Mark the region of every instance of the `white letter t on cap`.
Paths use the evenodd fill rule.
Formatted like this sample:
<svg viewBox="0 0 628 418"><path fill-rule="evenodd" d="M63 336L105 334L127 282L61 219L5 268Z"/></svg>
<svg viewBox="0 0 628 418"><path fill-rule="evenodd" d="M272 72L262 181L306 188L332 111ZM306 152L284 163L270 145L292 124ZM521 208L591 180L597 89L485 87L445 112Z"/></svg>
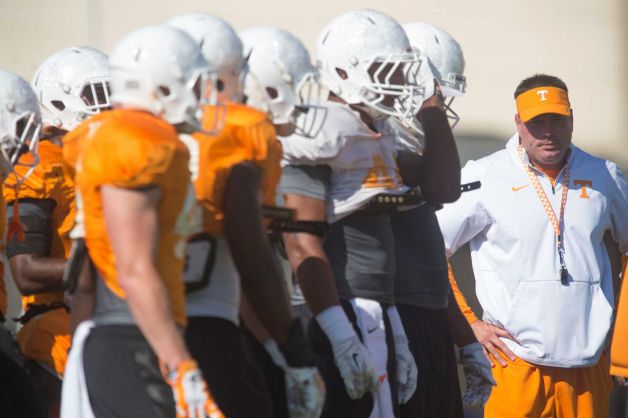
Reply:
<svg viewBox="0 0 628 418"><path fill-rule="evenodd" d="M540 96L540 100L542 101L546 101L547 100L546 95L548 94L548 90L540 90L536 93Z"/></svg>

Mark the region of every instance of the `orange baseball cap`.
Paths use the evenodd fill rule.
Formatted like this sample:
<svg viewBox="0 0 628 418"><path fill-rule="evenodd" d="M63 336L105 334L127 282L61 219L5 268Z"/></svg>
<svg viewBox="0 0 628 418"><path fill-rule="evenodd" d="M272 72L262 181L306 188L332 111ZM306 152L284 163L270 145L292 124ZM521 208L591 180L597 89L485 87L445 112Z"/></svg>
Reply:
<svg viewBox="0 0 628 418"><path fill-rule="evenodd" d="M517 110L520 118L524 123L542 114L552 113L567 116L571 116L571 109L567 91L561 88L548 86L534 88L519 95L516 99Z"/></svg>

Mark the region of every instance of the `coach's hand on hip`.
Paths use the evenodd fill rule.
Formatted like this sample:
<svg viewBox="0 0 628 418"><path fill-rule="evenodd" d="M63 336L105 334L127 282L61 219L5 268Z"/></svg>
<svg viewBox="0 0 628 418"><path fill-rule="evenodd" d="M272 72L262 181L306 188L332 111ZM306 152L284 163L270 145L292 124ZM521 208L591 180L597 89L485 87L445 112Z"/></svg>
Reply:
<svg viewBox="0 0 628 418"><path fill-rule="evenodd" d="M474 334L480 344L483 346L484 352L492 367L494 367L494 363L493 358L498 361L502 367L507 367L506 356L513 362L516 358L514 354L499 337L507 338L516 342L516 339L505 330L499 327L480 320L477 320L470 324Z"/></svg>

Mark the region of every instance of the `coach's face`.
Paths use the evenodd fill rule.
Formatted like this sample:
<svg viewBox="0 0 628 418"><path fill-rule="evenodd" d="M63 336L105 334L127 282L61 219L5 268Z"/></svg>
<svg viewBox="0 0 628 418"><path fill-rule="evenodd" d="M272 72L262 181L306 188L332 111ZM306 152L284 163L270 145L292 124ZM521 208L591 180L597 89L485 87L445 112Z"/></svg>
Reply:
<svg viewBox="0 0 628 418"><path fill-rule="evenodd" d="M564 163L565 156L571 143L573 127L573 112L568 116L550 113L542 114L531 119L524 123L519 117L519 115L515 115L515 119L521 143L528 155L531 161L542 168L551 169L561 168Z"/></svg>

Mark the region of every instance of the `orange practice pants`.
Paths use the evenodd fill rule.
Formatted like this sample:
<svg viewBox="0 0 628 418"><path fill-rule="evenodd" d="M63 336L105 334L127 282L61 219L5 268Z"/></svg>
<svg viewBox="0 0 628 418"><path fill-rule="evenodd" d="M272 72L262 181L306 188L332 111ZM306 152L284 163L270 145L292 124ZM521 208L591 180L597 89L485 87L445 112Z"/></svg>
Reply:
<svg viewBox="0 0 628 418"><path fill-rule="evenodd" d="M492 372L497 383L494 387L485 408L484 418L608 418L608 401L611 384L608 355L603 355L597 365L584 368L560 368L534 365L518 358L513 361L508 360L508 367L502 367L496 362Z"/></svg>
<svg viewBox="0 0 628 418"><path fill-rule="evenodd" d="M62 378L67 360L67 355L71 345L71 339L69 333L69 317L67 312L63 309L56 309L37 316L33 318L23 327L18 332L16 338L21 351L25 358L37 361L39 363Z"/></svg>

